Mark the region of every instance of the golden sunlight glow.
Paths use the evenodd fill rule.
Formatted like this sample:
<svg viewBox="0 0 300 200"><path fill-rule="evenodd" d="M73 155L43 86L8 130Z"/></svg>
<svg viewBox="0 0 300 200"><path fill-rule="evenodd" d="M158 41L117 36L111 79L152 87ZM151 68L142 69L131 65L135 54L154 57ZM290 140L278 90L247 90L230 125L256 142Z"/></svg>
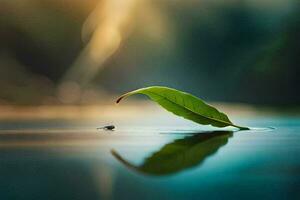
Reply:
<svg viewBox="0 0 300 200"><path fill-rule="evenodd" d="M106 1L101 1L94 11L90 15L83 26L82 35L84 41L88 41L88 43L65 76L62 82L69 81L73 81L83 85L87 83L93 78L102 66L105 61L117 50L128 29L134 9L136 4L136 0L104 0Z"/></svg>

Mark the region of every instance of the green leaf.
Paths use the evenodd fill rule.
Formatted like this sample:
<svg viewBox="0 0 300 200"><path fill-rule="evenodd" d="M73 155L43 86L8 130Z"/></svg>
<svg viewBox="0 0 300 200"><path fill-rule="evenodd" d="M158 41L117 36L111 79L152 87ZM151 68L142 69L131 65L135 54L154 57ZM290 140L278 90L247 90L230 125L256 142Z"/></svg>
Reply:
<svg viewBox="0 0 300 200"><path fill-rule="evenodd" d="M118 103L124 98L136 94L143 94L147 96L152 100L156 102L164 108L174 114L203 125L211 125L217 127L222 127L231 126L239 128L241 130L249 130L248 127L239 126L232 123L229 119L226 114L222 113L212 106L207 104L202 100L188 93L180 91L170 88L158 86L153 86L151 87L143 88L129 92L123 95L118 98L117 103Z"/></svg>
<svg viewBox="0 0 300 200"><path fill-rule="evenodd" d="M232 132L228 131L216 131L212 132L199 133L192 136L188 136L182 139L178 139L164 146L159 150L144 160L142 164L138 166L133 165L122 157L117 151L113 150L111 152L114 157L122 163L129 168L142 173L152 175L167 175L175 173L193 167L198 166L206 160L210 156L217 152L221 147L227 144L229 138L232 137Z"/></svg>

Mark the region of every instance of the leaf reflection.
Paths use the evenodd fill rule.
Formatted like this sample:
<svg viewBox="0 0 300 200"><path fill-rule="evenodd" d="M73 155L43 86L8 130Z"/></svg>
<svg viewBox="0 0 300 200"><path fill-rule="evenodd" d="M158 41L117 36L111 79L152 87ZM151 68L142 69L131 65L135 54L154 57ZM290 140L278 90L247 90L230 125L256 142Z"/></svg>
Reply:
<svg viewBox="0 0 300 200"><path fill-rule="evenodd" d="M150 157L146 158L142 164L138 166L132 164L126 160L119 154L114 150L111 151L112 155L118 160L126 166L134 170L145 174L154 175L168 175L202 164L204 160L218 151L218 149L227 144L229 138L232 137L233 133L232 131L215 131L211 132L197 133L191 136L188 136L182 139L178 139L164 146L159 150L151 155Z"/></svg>

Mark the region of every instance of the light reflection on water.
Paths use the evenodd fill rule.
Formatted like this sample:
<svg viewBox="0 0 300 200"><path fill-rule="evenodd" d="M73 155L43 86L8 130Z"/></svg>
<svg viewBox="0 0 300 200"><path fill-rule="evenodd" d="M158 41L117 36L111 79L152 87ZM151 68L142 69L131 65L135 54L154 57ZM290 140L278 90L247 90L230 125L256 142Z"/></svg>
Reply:
<svg viewBox="0 0 300 200"><path fill-rule="evenodd" d="M234 198L251 199L255 198L272 199L297 199L299 195L298 189L300 185L300 162L299 158L300 148L300 120L296 118L269 118L261 120L245 119L246 124L263 127L275 127L273 131L257 130L233 132L229 131L203 132L195 134L196 128L188 129L184 127L172 127L176 134L166 134L171 127L141 128L120 128L113 132L100 132L95 129L85 127L74 130L64 127L58 130L46 130L46 125L39 129L13 130L0 130L0 199L167 199L197 199L201 198L216 199ZM115 149L117 160L111 153L111 149ZM179 134L182 130L189 134Z"/></svg>

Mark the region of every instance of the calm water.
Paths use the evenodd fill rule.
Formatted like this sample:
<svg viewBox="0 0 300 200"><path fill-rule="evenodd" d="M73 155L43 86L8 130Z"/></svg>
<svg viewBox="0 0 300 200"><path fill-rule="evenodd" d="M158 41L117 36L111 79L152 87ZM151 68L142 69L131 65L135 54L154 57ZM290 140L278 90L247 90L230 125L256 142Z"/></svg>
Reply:
<svg viewBox="0 0 300 200"><path fill-rule="evenodd" d="M148 119L146 124L136 120L117 122L115 131L97 131L95 123L82 123L71 121L54 120L50 121L1 121L0 126L0 199L135 199L265 199L300 199L300 117L260 117L245 118L241 120L237 118L234 121L254 127L272 127L276 129L257 129L250 131L233 132L229 129L220 130L196 125L177 118L164 118Z"/></svg>

